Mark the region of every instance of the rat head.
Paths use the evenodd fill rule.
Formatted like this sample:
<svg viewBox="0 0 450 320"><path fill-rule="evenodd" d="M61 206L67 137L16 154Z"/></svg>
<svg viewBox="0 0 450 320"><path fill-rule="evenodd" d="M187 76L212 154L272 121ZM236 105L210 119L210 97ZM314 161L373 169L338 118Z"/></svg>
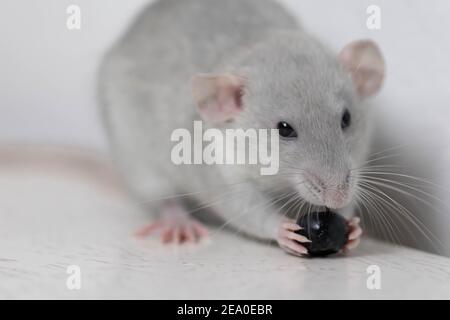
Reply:
<svg viewBox="0 0 450 320"><path fill-rule="evenodd" d="M337 55L333 54L316 41L304 35L294 36L280 36L256 46L233 60L233 69L223 74L201 74L193 78L193 90L199 111L204 120L226 127L279 129L279 172L273 182L279 183L280 179L296 190L304 200L316 205L326 206L335 209L346 206L352 199L357 181L351 170L363 164L369 137L368 109L363 104L363 99L374 94L380 89L384 76L384 62L379 50L373 42L365 40L350 43Z"/></svg>

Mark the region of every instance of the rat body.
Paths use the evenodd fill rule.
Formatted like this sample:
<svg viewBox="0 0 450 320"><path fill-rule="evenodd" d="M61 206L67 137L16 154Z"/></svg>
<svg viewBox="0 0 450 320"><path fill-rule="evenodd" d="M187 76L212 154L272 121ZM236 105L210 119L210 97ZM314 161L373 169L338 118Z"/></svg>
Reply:
<svg viewBox="0 0 450 320"><path fill-rule="evenodd" d="M358 178L351 172L365 162L370 134L369 112L361 101L379 90L384 74L384 63L377 47L370 41L354 41L336 55L303 30L298 23L283 7L271 0L161 0L151 5L141 13L133 25L106 55L101 67L99 81L102 112L114 155L131 190L152 213L161 214L157 223L144 228L140 234L144 236L161 226L164 241L192 241L206 235L206 229L189 217L185 201L191 199L208 208L241 232L260 238L275 240L290 253L303 254L307 251L300 243L309 240L295 233L298 227L291 219L312 205L325 206L335 209L349 217L354 212L354 194ZM170 139L174 130L180 128L192 129L194 120L203 120L204 126L223 131L228 128L280 129L279 170L275 176L261 176L257 165L175 165L171 160L172 143ZM353 226L348 247L356 246L361 231L355 219L348 223Z"/></svg>

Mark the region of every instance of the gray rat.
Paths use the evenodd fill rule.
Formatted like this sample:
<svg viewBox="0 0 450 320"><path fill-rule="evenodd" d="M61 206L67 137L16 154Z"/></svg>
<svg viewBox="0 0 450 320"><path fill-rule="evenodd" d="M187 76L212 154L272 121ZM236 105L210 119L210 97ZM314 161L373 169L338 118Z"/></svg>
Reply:
<svg viewBox="0 0 450 320"><path fill-rule="evenodd" d="M145 236L160 228L164 242L193 242L207 235L207 229L191 217L186 201L192 200L209 209L242 233L260 238L274 240L289 253L301 255L308 251L300 244L310 240L294 232L300 228L295 222L295 216L314 206L327 206L347 216L351 230L346 249L351 249L358 244L361 231L358 218L353 218L357 177L351 173L366 162L371 120L363 99L379 92L384 76L384 62L378 47L368 39L347 44L339 54L335 54L302 29L297 21L277 2L270 0L162 0L149 5L126 32L105 55L99 75L99 88L102 113L114 156L121 169L131 191L145 204L148 211L159 215L158 220L140 231L139 236ZM256 165L175 165L171 160L171 133L178 128L191 128L195 120L203 120L206 127L222 130L229 128L280 128L279 172L272 176L261 176Z"/></svg>

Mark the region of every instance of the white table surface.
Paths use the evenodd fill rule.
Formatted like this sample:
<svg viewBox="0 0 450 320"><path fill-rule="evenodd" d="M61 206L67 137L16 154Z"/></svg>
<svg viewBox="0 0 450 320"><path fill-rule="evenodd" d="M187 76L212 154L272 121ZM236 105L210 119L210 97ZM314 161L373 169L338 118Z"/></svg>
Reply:
<svg viewBox="0 0 450 320"><path fill-rule="evenodd" d="M148 217L138 211L120 191L84 173L51 166L3 163L0 167L0 298L52 298L65 299L92 298L213 299L270 299L361 298L377 299L406 298L450 298L450 259L406 248L398 247L364 238L361 246L349 256L320 259L305 259L289 256L276 247L261 245L228 233L214 232L210 242L196 247L175 248L164 246L154 239L138 241L132 237L133 231L147 221ZM81 290L69 290L66 285L68 265L78 265L81 269ZM381 272L381 290L369 290L366 285L368 265L379 265Z"/></svg>

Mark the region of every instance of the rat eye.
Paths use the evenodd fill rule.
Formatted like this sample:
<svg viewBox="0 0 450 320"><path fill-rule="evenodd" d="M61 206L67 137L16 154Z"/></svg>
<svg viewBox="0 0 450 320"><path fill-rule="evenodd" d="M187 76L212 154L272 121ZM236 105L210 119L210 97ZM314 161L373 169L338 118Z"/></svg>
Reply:
<svg viewBox="0 0 450 320"><path fill-rule="evenodd" d="M341 123L341 128L344 129L348 128L350 126L351 122L351 116L350 112L346 109L343 114L342 116Z"/></svg>
<svg viewBox="0 0 450 320"><path fill-rule="evenodd" d="M297 134L295 130L287 123L283 121L282 121L277 124L277 128L279 131L280 136L284 137L285 138L293 138L297 137Z"/></svg>

